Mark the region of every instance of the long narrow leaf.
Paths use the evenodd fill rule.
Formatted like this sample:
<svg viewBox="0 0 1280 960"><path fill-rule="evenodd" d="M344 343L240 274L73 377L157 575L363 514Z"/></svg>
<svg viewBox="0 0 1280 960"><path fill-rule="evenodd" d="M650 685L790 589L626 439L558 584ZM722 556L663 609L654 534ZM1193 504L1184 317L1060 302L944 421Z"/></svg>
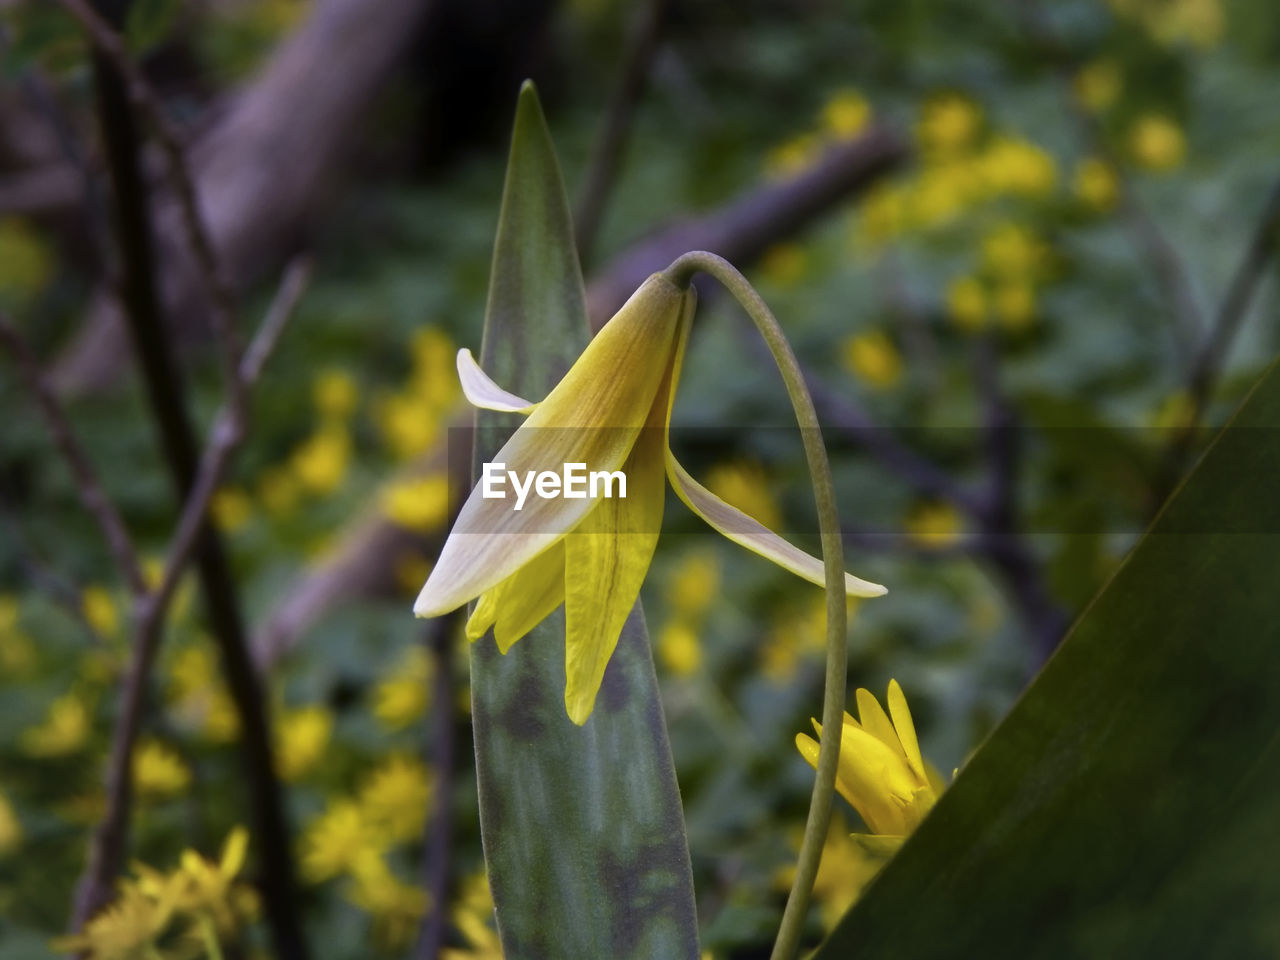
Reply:
<svg viewBox="0 0 1280 960"><path fill-rule="evenodd" d="M473 715L484 848L506 960L697 958L697 938L691 871L679 796L643 616L637 604L610 663L594 713L584 727L574 726L565 712L565 636L562 609L501 656L490 634L473 645L471 658ZM523 396L540 400L566 370L588 341L585 299L568 209L556 159L535 92L527 83L520 95L495 250L481 364L500 383ZM476 463L493 456L518 419L509 414L483 413L477 419Z"/></svg>
<svg viewBox="0 0 1280 960"><path fill-rule="evenodd" d="M1273 366L1058 652L920 828L824 945L820 960L937 957L1272 957L1280 954L1280 670L1280 374Z"/></svg>

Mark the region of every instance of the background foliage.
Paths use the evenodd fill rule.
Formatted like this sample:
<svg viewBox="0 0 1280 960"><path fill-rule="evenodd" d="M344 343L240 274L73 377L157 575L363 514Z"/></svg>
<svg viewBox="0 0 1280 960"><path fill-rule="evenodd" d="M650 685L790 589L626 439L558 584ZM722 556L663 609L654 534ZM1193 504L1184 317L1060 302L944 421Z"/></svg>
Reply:
<svg viewBox="0 0 1280 960"><path fill-rule="evenodd" d="M1273 110L1280 36L1266 0L1080 0L1046 5L860 2L670 4L587 274L668 222L718 208L756 185L803 177L842 143L884 128L907 141L906 162L745 264L825 394L852 570L891 587L889 597L858 606L851 621L851 683L880 693L895 676L909 695L925 754L944 772L960 766L1013 701L1066 625L1108 578L1170 489L1167 448L1194 411L1189 370L1265 206L1280 140ZM538 79L571 194L584 182L636 18L626 4L579 0L485 27L448 2L423 21L359 122L343 131L344 157L290 242L313 253L313 283L255 395L251 435L214 507L266 657L280 768L296 830L307 932L326 958L406 953L424 916L443 915L457 956L496 956L485 899L468 736L465 651L455 644L454 687L444 697L431 683L440 670L408 610L449 516L442 450L458 405L452 349L478 345L510 116L521 76ZM811 774L790 743L821 703L822 596L710 534L673 509L644 595L689 832L703 945L718 957L759 956L776 927ZM0 958L40 957L66 925L71 894L102 799L101 773L128 636L126 589L9 364L0 364L0 825ZM83 168L102 186L86 52L75 24L55 4L4 4L0 205L0 301L53 371L104 483L149 556L164 550L175 515L148 415L127 354L90 376L68 360L104 270L97 250L106 214L83 183L61 203L36 203L33 173ZM215 858L245 809L234 720L192 585L185 585L165 640L139 761L133 856L168 871L186 847ZM676 410L677 454L725 498L813 546L810 495L782 389L726 304L701 309ZM129 37L171 114L193 138L316 12L300 0L135 4ZM381 522L406 532L366 578L274 647L281 610L303 607L302 588ZM1276 349L1275 301L1266 290L1224 364L1205 419L1221 423ZM813 938L833 924L868 875L859 853L837 830L820 882ZM453 811L447 904L428 903L424 809L443 790ZM206 330L177 320L201 418L209 418L220 395ZM940 469L944 485L841 429L852 409ZM455 762L446 772L435 764L445 715L457 715ZM243 292L255 316L268 293L260 278ZM252 922L242 932L255 948L266 941Z"/></svg>

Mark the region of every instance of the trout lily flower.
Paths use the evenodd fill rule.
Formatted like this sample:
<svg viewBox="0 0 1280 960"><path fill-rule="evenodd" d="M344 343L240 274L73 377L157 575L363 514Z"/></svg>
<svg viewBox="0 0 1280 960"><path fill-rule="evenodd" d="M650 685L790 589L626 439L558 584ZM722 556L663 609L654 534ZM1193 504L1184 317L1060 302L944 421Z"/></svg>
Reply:
<svg viewBox="0 0 1280 960"><path fill-rule="evenodd" d="M858 689L855 696L860 720L844 714L837 774L837 789L859 813L874 837L854 835L870 851L891 855L924 818L946 787L936 768L923 759L906 699L896 679L890 681L887 698L888 715L868 689ZM795 743L805 760L816 768L820 743L805 734L798 734ZM821 736L821 724L813 720L815 731Z"/></svg>
<svg viewBox="0 0 1280 960"><path fill-rule="evenodd" d="M694 289L682 289L661 273L650 277L596 336L545 400L535 404L506 391L493 382L464 348L456 361L464 393L476 408L529 414L494 459L518 488L520 478L563 472L568 481L570 465L595 473L625 475L624 497L547 496L540 483L537 497L499 499L482 483L472 490L413 609L418 617L440 616L479 596L466 630L473 642L491 629L502 653L563 604L566 623L566 709L571 720L581 726L589 717L607 665L648 570L658 538L667 478L682 501L720 533L812 583L824 585L824 564L734 508L693 480L672 454L668 442L672 404L695 305ZM849 596L870 597L884 594L884 587L845 574L845 588Z"/></svg>

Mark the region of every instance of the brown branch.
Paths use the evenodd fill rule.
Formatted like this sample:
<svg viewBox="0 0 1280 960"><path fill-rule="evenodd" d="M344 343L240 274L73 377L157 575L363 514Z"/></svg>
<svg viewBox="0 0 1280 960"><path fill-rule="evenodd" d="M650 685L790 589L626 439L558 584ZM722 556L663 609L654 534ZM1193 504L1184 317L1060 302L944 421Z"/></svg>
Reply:
<svg viewBox="0 0 1280 960"><path fill-rule="evenodd" d="M580 261L585 268L591 263L599 228L610 192L614 184L637 107L644 93L651 67L667 17L670 0L649 0L634 27L623 60L621 76L608 108L604 126L588 167L575 218L575 234Z"/></svg>
<svg viewBox="0 0 1280 960"><path fill-rule="evenodd" d="M231 398L217 418L197 478L190 490L156 590L139 597L135 605L137 628L131 659L120 695L119 718L113 733L106 779L106 810L94 832L85 871L78 884L74 924L78 928L112 897L112 884L122 865L127 845L129 812L132 804L132 758L145 707L148 678L162 637L165 618L181 576L199 540L209 504L242 437L246 398L304 289L308 268L304 261L296 261L289 268L254 341L239 366Z"/></svg>
<svg viewBox="0 0 1280 960"><path fill-rule="evenodd" d="M87 454L75 436L65 412L51 388L33 352L12 322L0 310L0 340L13 357L24 385L40 410L56 446L70 469L79 499L101 531L115 562L133 593L140 596L146 592L146 586L138 556L122 518L100 482Z"/></svg>
<svg viewBox="0 0 1280 960"><path fill-rule="evenodd" d="M198 195L181 140L166 115L158 97L128 52L122 36L84 0L59 0L85 29L99 53L108 60L123 79L131 102L150 128L166 159L169 175L176 195L187 240L194 254L219 349L225 380L229 386L236 382L239 351L238 334L234 322L234 298L224 275L209 232L200 213Z"/></svg>

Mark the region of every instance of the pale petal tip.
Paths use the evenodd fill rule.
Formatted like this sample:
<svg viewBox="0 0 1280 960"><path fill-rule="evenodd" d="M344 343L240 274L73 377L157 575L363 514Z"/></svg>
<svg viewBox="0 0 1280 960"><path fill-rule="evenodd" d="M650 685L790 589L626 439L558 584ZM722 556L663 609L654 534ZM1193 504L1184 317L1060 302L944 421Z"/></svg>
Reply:
<svg viewBox="0 0 1280 960"><path fill-rule="evenodd" d="M888 591L887 587L846 574L846 593L851 596L864 599L874 598L886 595Z"/></svg>

